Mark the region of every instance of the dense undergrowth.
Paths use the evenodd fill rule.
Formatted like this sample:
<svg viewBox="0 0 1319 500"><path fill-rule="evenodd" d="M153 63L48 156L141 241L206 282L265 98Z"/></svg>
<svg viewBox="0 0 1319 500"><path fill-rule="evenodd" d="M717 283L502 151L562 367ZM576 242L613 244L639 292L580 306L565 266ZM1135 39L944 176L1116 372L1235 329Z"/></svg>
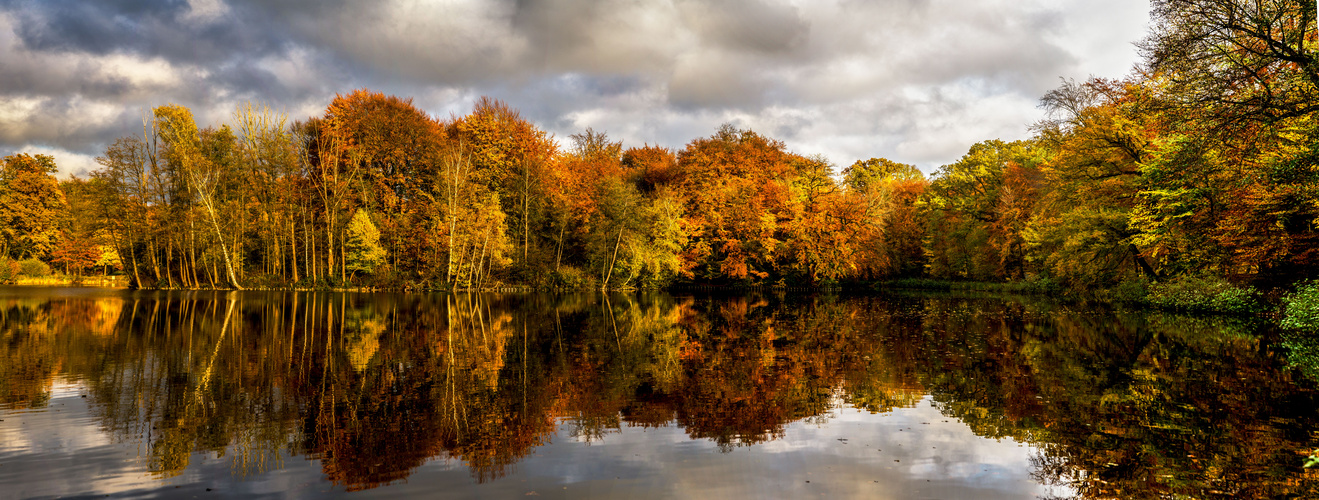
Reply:
<svg viewBox="0 0 1319 500"><path fill-rule="evenodd" d="M952 281L922 278L899 279L877 283L875 289L908 289L942 291L980 291L1051 296L1062 299L1138 306L1178 312L1238 315L1256 315L1275 311L1282 305L1269 303L1261 292L1252 286L1235 284L1223 278L1207 274L1183 276L1156 282L1140 279L1126 280L1107 288L1091 288L1069 287L1056 280L1045 277L1034 277L1019 281L1005 282ZM1315 324L1319 324L1319 291L1315 291L1316 300ZM1319 290L1312 285L1306 290Z"/></svg>

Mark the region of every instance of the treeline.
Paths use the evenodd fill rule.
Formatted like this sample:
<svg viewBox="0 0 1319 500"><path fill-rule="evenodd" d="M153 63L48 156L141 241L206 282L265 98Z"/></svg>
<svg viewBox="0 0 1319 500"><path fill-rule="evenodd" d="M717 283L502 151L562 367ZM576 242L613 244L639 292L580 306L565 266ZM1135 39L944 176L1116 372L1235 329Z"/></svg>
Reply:
<svg viewBox="0 0 1319 500"><path fill-rule="evenodd" d="M972 280L1048 280L1088 289L1203 274L1279 284L1312 274L1319 265L1319 119L1319 51L1313 2L1154 1L1152 31L1140 44L1145 60L1136 75L1120 80L1067 81L1041 99L1048 115L1027 141L983 141L926 180L915 167L883 159L860 160L840 172L824 158L796 155L771 138L727 125L676 150L647 145L627 148L590 129L561 143L498 100L481 99L469 115L438 119L414 107L409 100L361 90L337 97L322 115L293 123L266 108L241 107L228 125L199 129L186 108L162 105L147 118L142 135L115 141L89 179L55 183L50 158L22 155L6 157L0 190L6 254L13 259L36 257L75 271L117 255L123 272L141 287L342 286L353 284L398 288L477 288L509 283L546 287L647 287L681 283L813 285L917 276Z"/></svg>
<svg viewBox="0 0 1319 500"><path fill-rule="evenodd" d="M405 99L362 90L335 98L323 115L292 124L267 109L248 106L235 112L233 123L199 130L187 109L173 104L154 109L140 137L123 137L110 146L89 179L55 183L50 157L19 155L6 158L6 171L37 179L46 189L30 197L43 199L41 227L17 232L8 248L13 259L36 256L76 268L93 266L93 252L70 252L65 247L111 247L136 286L168 288L349 285L431 289L474 288L510 283L554 287L639 287L686 281L815 283L848 278L877 278L916 266L920 245L904 244L893 229L916 221L916 199L924 182L915 167L883 161L858 162L840 183L825 160L788 153L781 142L729 126L678 151L652 146L627 148L592 129L571 137L565 148L502 102L482 98L469 115L443 120L432 118ZM68 252L86 257L76 263L60 257ZM27 192L10 189L11 196L24 197Z"/></svg>

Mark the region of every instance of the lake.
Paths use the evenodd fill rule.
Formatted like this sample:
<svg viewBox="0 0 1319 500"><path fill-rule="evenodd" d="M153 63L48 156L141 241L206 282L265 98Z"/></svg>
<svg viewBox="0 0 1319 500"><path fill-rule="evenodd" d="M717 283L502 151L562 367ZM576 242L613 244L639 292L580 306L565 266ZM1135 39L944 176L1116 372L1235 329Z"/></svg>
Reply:
<svg viewBox="0 0 1319 500"><path fill-rule="evenodd" d="M730 498L801 497L922 499L1109 498L1319 498L1319 471L1302 466L1319 445L1319 394L1307 372L1292 367L1280 336L1260 321L1093 308L1033 298L967 294L890 293L869 295L766 293L419 294L300 292L133 292L109 289L4 287L0 289L0 497L269 497L274 498L371 497Z"/></svg>

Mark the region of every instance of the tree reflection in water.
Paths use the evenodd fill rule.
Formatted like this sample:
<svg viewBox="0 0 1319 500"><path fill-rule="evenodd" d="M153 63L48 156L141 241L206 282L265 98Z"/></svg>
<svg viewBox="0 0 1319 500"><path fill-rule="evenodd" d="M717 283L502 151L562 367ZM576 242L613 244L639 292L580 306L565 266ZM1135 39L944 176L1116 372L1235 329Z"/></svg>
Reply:
<svg viewBox="0 0 1319 500"><path fill-rule="evenodd" d="M967 423L980 437L1018 439L1037 445L1033 477L1044 484L1068 485L1083 498L1242 497L1314 496L1318 477L1299 466L1318 443L1311 431L1319 417L1314 383L1286 366L1285 353L1264 328L1248 321L1088 309L1042 302L924 295L864 297L775 295L674 297L666 294L513 295L187 292L86 297L0 298L0 404L13 410L45 405L57 375L86 385L102 428L116 439L144 443L150 471L163 477L181 473L197 451L230 457L236 475L254 474L280 467L283 456L318 459L329 480L353 490L402 480L430 459L461 459L479 482L499 477L565 426L570 438L595 442L625 426L681 426L693 439L707 439L726 450L776 439L794 421L826 418L839 403L878 413L916 405L928 394L943 414Z"/></svg>

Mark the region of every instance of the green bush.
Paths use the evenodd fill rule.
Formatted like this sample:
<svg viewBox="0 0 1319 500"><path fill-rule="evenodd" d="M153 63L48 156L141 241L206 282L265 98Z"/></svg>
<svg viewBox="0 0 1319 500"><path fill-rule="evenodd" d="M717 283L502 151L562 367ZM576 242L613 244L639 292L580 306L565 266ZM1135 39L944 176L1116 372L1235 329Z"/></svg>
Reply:
<svg viewBox="0 0 1319 500"><path fill-rule="evenodd" d="M576 289L593 288L596 284L594 278L577 267L564 265L549 273L546 280L546 286L551 289Z"/></svg>
<svg viewBox="0 0 1319 500"><path fill-rule="evenodd" d="M948 291L953 289L953 282L949 281L920 278L903 278L876 283L874 288L879 289L893 288L900 289L907 289L930 290Z"/></svg>
<svg viewBox="0 0 1319 500"><path fill-rule="evenodd" d="M1311 332L1319 331L1319 281L1308 281L1300 284L1294 292L1283 296L1284 313L1280 325L1285 328L1295 330L1301 330Z"/></svg>
<svg viewBox="0 0 1319 500"><path fill-rule="evenodd" d="M1263 306L1260 294L1252 287L1239 287L1219 277L1208 275L1194 275L1175 278L1170 280L1149 285L1147 300L1151 305L1166 309L1191 312L1237 314L1250 314L1262 310Z"/></svg>
<svg viewBox="0 0 1319 500"><path fill-rule="evenodd" d="M1022 281L1000 282L951 281L923 278L905 278L875 283L874 288L878 290L887 289L910 289L940 291L981 291L1026 294L1045 294L1054 295L1061 294L1064 290L1060 283L1049 277L1032 276Z"/></svg>
<svg viewBox="0 0 1319 500"><path fill-rule="evenodd" d="M1065 291L1061 283L1050 277L1043 277L1032 275L1023 281L1012 282L1007 290L1019 293L1057 295L1061 294Z"/></svg>
<svg viewBox="0 0 1319 500"><path fill-rule="evenodd" d="M1149 288L1150 284L1145 278L1131 279L1121 281L1107 292L1109 298L1112 302L1126 304L1137 304L1144 303L1148 301Z"/></svg>
<svg viewBox="0 0 1319 500"><path fill-rule="evenodd" d="M1290 367L1297 369L1312 380L1319 381L1319 340L1309 335L1288 332L1283 334L1282 346L1287 349L1287 362Z"/></svg>
<svg viewBox="0 0 1319 500"><path fill-rule="evenodd" d="M0 284L11 284L15 282L20 270L18 262L6 257L0 257Z"/></svg>
<svg viewBox="0 0 1319 500"><path fill-rule="evenodd" d="M49 265L37 259L27 259L19 262L19 274L30 277L45 277L51 275L51 270Z"/></svg>

